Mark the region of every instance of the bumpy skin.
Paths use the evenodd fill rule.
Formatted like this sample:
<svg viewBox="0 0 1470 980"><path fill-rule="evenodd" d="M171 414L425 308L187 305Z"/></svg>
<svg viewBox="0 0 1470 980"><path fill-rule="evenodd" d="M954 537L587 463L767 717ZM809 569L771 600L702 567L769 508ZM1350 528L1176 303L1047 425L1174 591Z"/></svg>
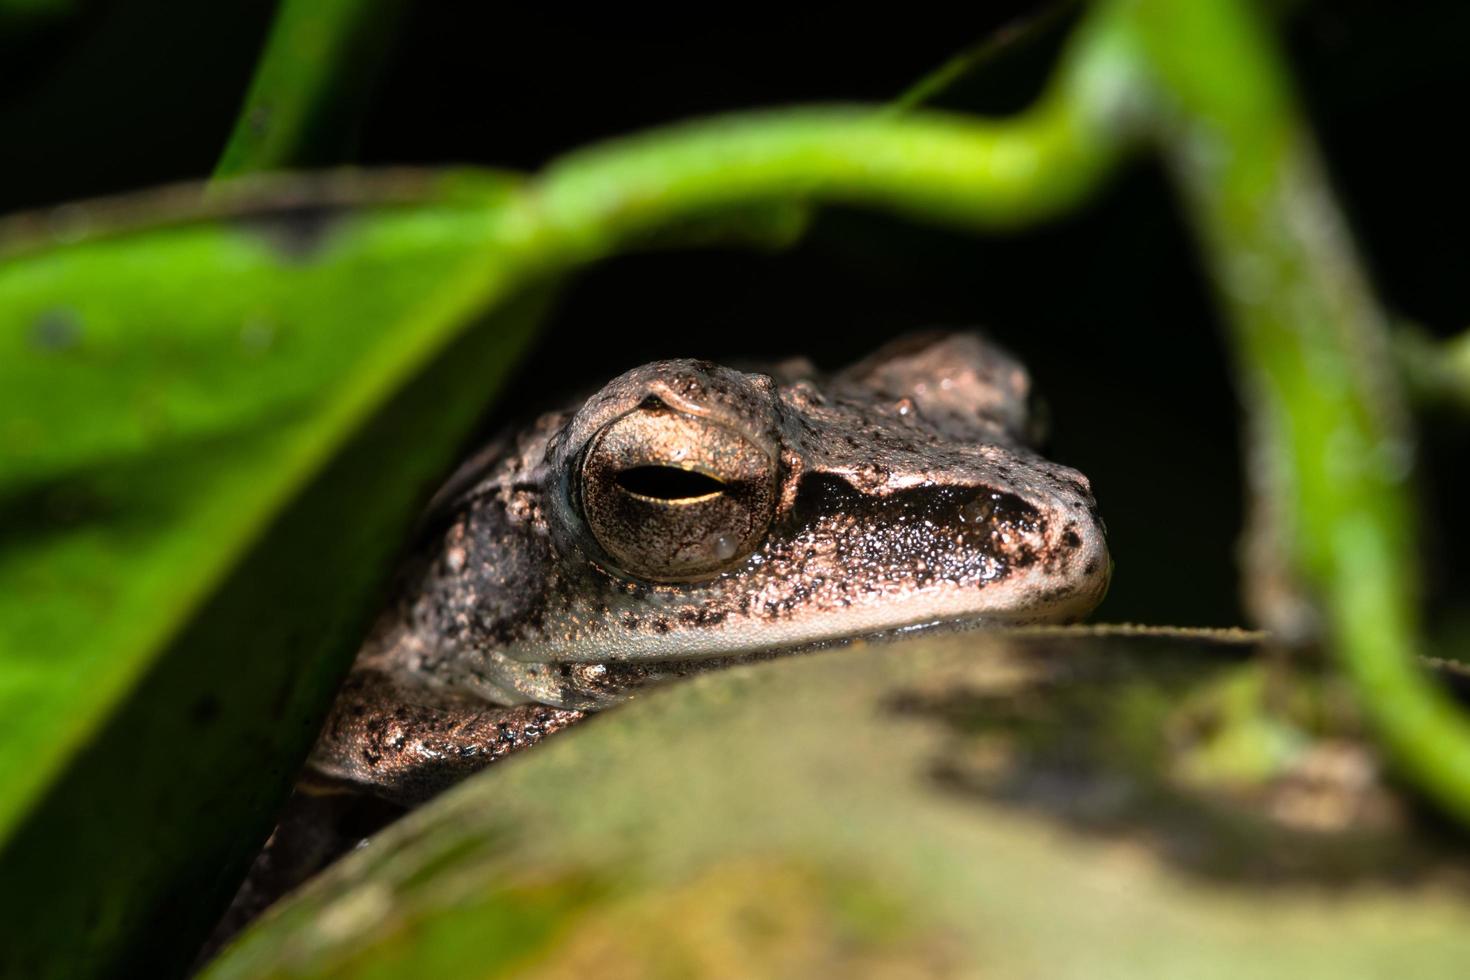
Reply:
<svg viewBox="0 0 1470 980"><path fill-rule="evenodd" d="M318 771L407 799L567 724L653 680L905 627L955 621L1003 624L1080 619L1103 598L1110 570L1103 529L1086 478L1028 449L1030 378L1014 358L971 333L906 338L827 378L797 360L754 374L689 359L659 362L623 374L579 406L544 416L518 435L492 445L463 468L433 507L425 543L402 576L399 597L376 626L312 759ZM616 458L681 459L704 452L746 468L725 488L753 502L749 520L707 542L677 522L666 546L730 559L714 572L660 577L627 572L602 544L615 539L589 524L588 501L600 508L604 450L626 431ZM614 527L635 550L665 547L656 530ZM734 443L738 452L690 444L689 427L718 436L694 443ZM654 446L627 446L646 430Z"/></svg>

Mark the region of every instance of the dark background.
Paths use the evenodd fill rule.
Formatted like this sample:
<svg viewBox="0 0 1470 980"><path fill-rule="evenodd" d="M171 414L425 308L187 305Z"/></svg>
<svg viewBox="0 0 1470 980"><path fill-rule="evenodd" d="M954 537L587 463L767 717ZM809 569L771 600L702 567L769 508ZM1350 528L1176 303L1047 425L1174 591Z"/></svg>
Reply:
<svg viewBox="0 0 1470 980"><path fill-rule="evenodd" d="M1089 474L1110 529L1117 572L1101 618L1187 625L1240 623L1234 552L1242 512L1236 405L1207 288L1168 188L1155 167L1137 163L1076 216L1017 236L974 238L856 212L826 211L797 247L781 254L728 250L638 255L608 262L577 279L489 428L513 407L600 383L615 372L656 357L691 355L745 359L801 353L833 367L901 331L935 325L982 325L1029 362L1054 417L1050 455ZM887 101L963 47L1037 4L1014 1L943 16L917 8L885 9L867 19L837 5L720 18L634 16L624 9L409 3L376 86L353 160L369 164L468 163L534 169L565 150L630 130L720 110L816 101ZM269 24L273 5L261 1L78 3L70 13L8 24L0 45L0 212L207 175L226 139ZM1282 25L1300 87L1376 282L1389 308L1443 335L1470 321L1470 198L1463 135L1470 84L1470 8L1456 0L1396 5L1364 1L1302 4ZM1428 421L1431 593L1442 612L1452 612L1467 569L1448 541L1470 541L1459 500L1468 427ZM1056 44L1042 35L938 100L941 106L999 113L1022 107L1044 78Z"/></svg>

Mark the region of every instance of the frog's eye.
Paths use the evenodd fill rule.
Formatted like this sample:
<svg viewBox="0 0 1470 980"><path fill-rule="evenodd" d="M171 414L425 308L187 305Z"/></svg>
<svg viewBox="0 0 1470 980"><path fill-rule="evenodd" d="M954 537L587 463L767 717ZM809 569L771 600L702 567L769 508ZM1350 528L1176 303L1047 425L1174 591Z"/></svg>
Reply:
<svg viewBox="0 0 1470 980"><path fill-rule="evenodd" d="M598 545L620 569L632 575L660 581L687 581L710 577L738 563L759 545L771 524L776 502L776 467L769 453L726 425L656 406L640 408L609 423L591 440L581 462L579 493L582 513Z"/></svg>

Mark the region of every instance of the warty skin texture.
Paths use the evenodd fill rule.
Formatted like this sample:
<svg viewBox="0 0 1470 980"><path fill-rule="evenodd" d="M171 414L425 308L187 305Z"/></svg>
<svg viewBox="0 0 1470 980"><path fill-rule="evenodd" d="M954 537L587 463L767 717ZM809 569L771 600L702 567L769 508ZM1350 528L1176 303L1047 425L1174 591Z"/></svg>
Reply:
<svg viewBox="0 0 1470 980"><path fill-rule="evenodd" d="M1110 570L1103 529L1086 477L1027 448L1029 377L1016 359L971 333L908 337L827 378L799 360L751 374L701 361L673 360L644 365L617 378L580 405L546 416L472 460L437 507L424 547L405 573L398 602L388 610L360 658L359 668L501 704L536 702L567 709L599 708L652 680L720 664L916 625L947 621L1007 624L1080 619L1102 599ZM601 540L628 541L630 549L679 546L699 520L647 521L602 532L589 524L586 500L608 486L618 462L681 464L727 442L741 449L743 463L729 494L745 494L756 517L722 525L712 544L686 541L715 555L738 551L716 572L664 581L623 568ZM589 458L615 424L636 434L620 443L611 467ZM620 519L616 507L600 512L605 527ZM656 505L634 497L631 514Z"/></svg>

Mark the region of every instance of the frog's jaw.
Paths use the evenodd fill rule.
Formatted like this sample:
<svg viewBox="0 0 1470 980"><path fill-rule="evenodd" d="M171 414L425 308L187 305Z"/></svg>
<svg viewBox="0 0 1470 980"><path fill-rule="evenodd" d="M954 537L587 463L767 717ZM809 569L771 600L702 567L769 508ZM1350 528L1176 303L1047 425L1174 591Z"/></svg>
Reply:
<svg viewBox="0 0 1470 980"><path fill-rule="evenodd" d="M773 651L877 633L917 625L957 620L1000 626L1079 621L1101 602L1109 584L1111 565L1104 551L1092 565L1092 573L1062 581L1040 568L980 586L941 583L886 595L875 593L872 600L823 611L808 610L799 615L739 617L708 625L674 626L664 632L606 629L592 643L582 637L539 636L518 642L496 653L508 660L525 663L602 663L632 661L660 661Z"/></svg>
<svg viewBox="0 0 1470 980"><path fill-rule="evenodd" d="M566 707L594 707L620 696L623 683L596 675L597 664L615 674L636 666L765 656L913 626L955 621L995 626L1079 620L1103 599L1111 570L1104 535L1085 485L1077 483L1028 501L984 487L929 488L867 512L844 500L792 528L735 575L703 586L610 586L587 580L549 588L542 622L556 626L524 630L466 655L467 674L460 679L498 700L512 695Z"/></svg>
<svg viewBox="0 0 1470 980"><path fill-rule="evenodd" d="M672 631L651 642L635 644L630 655L618 656L626 649L612 636L596 660L578 660L581 650L524 645L514 651L523 657L530 651L547 654L547 660L516 659L500 651L487 651L474 659L477 668L459 681L489 700L504 704L534 702L575 710L599 710L621 701L640 688L689 674L828 647L915 627L1000 627L1077 621L1093 609L1106 593L1111 565L1104 559L1098 573L1067 590L1052 593L1040 604L1036 600L1037 581L1018 580L991 587L985 603L977 603L975 594L956 589L931 589L908 597L901 603L882 603L850 609L841 617L811 617L777 622L739 623L704 630Z"/></svg>

